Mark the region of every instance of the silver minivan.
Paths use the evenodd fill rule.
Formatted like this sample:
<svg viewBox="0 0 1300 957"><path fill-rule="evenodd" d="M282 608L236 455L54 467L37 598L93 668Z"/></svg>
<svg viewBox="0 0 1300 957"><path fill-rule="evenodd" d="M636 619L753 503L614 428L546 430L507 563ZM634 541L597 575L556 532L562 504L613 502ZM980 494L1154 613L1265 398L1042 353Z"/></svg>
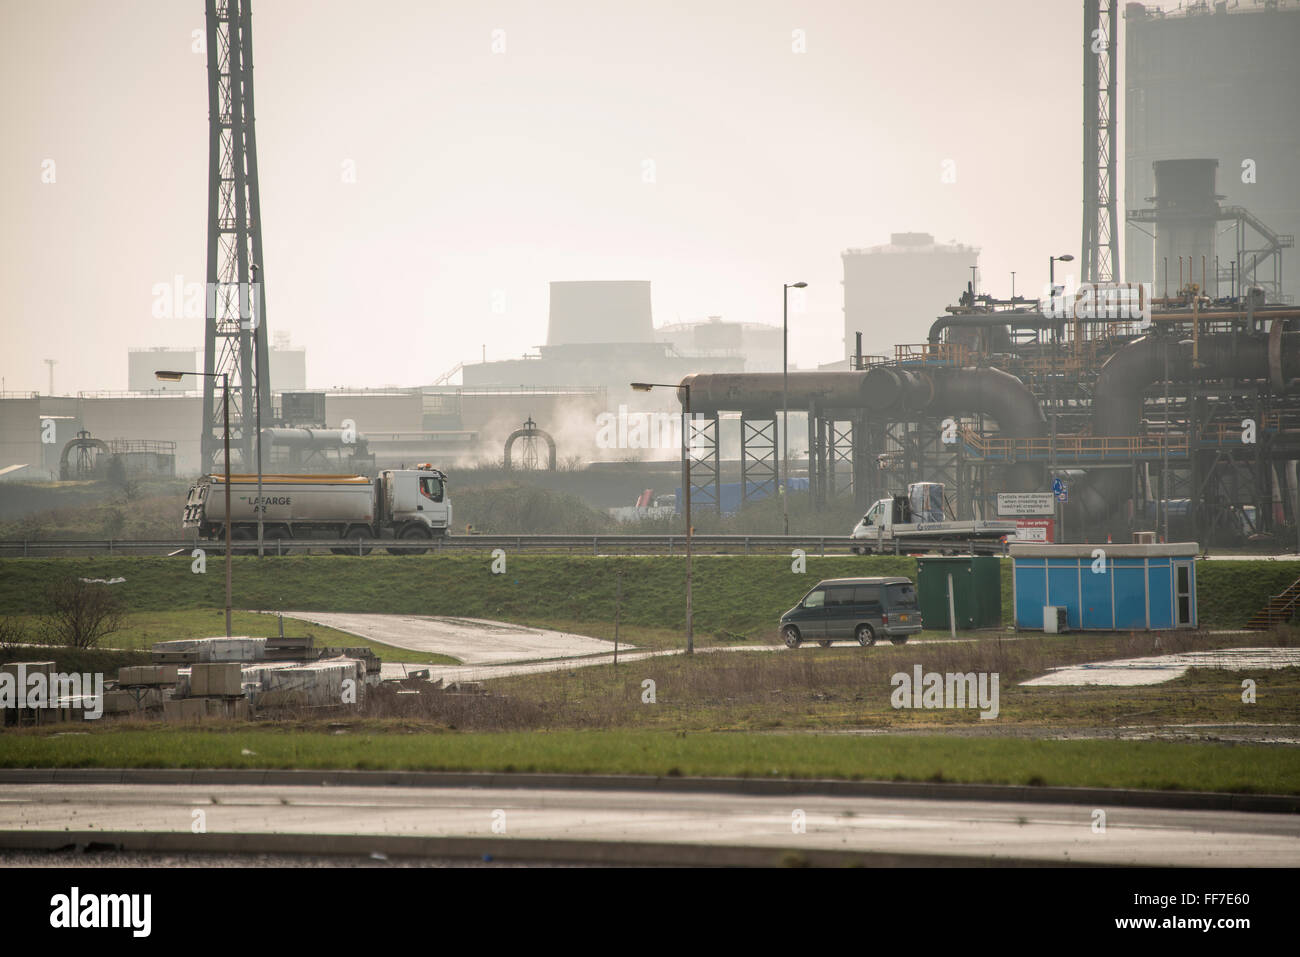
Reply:
<svg viewBox="0 0 1300 957"><path fill-rule="evenodd" d="M900 577L834 579L821 581L780 618L780 634L787 648L796 648L805 641L815 641L827 648L833 641L854 639L862 646L874 645L879 637L885 637L895 644L904 644L910 635L922 631L922 624L914 585L909 579Z"/></svg>

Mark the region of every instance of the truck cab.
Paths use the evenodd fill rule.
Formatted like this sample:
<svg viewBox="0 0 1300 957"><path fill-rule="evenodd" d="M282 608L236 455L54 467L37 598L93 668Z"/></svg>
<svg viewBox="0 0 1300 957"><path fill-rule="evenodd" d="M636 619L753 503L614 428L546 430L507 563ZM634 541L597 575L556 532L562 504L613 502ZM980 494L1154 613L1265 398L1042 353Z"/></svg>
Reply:
<svg viewBox="0 0 1300 957"><path fill-rule="evenodd" d="M393 526L399 528L413 523L422 526L435 536L445 535L452 524L452 508L447 494L445 474L429 464L422 464L415 469L385 470L380 473L380 482L383 490L384 512Z"/></svg>
<svg viewBox="0 0 1300 957"><path fill-rule="evenodd" d="M856 539L867 538L887 537L895 524L899 522L906 522L909 518L904 511L907 507L906 495L883 498L875 502L851 532L851 537Z"/></svg>

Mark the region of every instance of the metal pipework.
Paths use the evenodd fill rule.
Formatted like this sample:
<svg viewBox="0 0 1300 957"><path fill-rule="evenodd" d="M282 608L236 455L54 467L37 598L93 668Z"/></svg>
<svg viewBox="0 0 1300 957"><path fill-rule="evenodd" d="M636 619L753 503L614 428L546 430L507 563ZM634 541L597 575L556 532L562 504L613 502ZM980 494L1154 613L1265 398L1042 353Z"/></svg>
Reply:
<svg viewBox="0 0 1300 957"><path fill-rule="evenodd" d="M1137 433L1141 415L1143 393L1153 383L1163 380L1167 353L1170 380L1183 382L1193 379L1197 373L1190 348L1168 338L1145 336L1121 348L1102 365L1095 385L1093 405L1093 433L1099 436L1132 435ZM1216 334L1201 337L1199 344L1200 376L1211 379L1226 377L1249 380L1270 380L1270 337L1256 335ZM1276 338L1272 357L1284 383L1300 375L1300 333L1280 333Z"/></svg>
<svg viewBox="0 0 1300 957"><path fill-rule="evenodd" d="M1040 313L1020 314L993 313L993 314L947 316L938 318L931 326L928 335L929 343L940 343L943 330L951 328L994 329L998 327L1014 329L1026 328L1038 330L1048 330L1055 329L1062 336L1066 319L1045 316Z"/></svg>
<svg viewBox="0 0 1300 957"><path fill-rule="evenodd" d="M263 442L270 446L316 450L338 448L348 445L365 445L365 439L361 433L351 432L345 442L345 429L277 428L262 429Z"/></svg>
<svg viewBox="0 0 1300 957"><path fill-rule="evenodd" d="M1191 342L1147 335L1119 349L1103 364L1095 384L1093 404L1093 434L1099 436L1122 436L1138 434L1145 390L1155 383L1167 379L1184 383L1197 378L1282 381L1286 392L1295 389L1300 372L1300 333L1278 332L1271 335L1217 334L1199 337L1199 367L1193 360ZM1098 470L1090 475L1080 500L1089 518L1105 516L1112 502L1123 499L1129 477L1121 470Z"/></svg>
<svg viewBox="0 0 1300 957"><path fill-rule="evenodd" d="M694 412L711 415L721 411L736 411L771 417L782 407L783 391L783 377L781 373L722 373L718 374L694 374L684 377L678 389L679 402L685 397L684 386L689 386L691 406ZM867 373L853 371L849 372L788 372L788 393L790 408L803 411L814 403L823 408L866 408L862 390Z"/></svg>
<svg viewBox="0 0 1300 957"><path fill-rule="evenodd" d="M895 367L876 367L867 372L799 372L789 374L791 406L805 410L812 403L823 409L868 409L876 418L901 420L919 414L934 415L982 413L996 420L1004 434L1016 437L1036 437L1046 434L1046 418L1031 391L1017 377L993 368L944 368L912 370ZM690 387L693 410L707 414L729 411L774 415L780 407L782 376L776 373L692 374L681 381Z"/></svg>

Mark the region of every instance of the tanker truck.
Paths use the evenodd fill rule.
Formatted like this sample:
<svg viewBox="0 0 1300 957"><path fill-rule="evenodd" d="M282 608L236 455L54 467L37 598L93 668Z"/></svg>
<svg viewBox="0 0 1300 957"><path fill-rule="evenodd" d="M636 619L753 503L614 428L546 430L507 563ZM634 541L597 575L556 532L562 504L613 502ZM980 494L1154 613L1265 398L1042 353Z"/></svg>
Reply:
<svg viewBox="0 0 1300 957"><path fill-rule="evenodd" d="M248 541L256 538L259 509L262 517L264 540L299 541L306 543L337 542L330 549L336 554L367 554L370 549L355 544L361 540L392 538L404 543L387 548L392 553L409 554L427 552L427 541L447 535L453 521L445 474L426 463L414 469L384 470L373 480L363 475L263 474L260 501L256 474L230 475L231 540ZM225 475L214 474L201 477L189 490L182 526L197 529L200 538L222 540L225 534Z"/></svg>

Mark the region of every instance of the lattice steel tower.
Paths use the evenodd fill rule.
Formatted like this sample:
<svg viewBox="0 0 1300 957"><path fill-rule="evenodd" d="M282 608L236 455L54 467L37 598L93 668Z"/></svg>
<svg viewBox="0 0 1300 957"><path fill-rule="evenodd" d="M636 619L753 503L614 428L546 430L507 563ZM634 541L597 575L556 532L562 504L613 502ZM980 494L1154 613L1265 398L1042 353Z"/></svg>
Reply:
<svg viewBox="0 0 1300 957"><path fill-rule="evenodd" d="M204 372L229 375L231 446L238 449L245 472L254 464L255 409L271 414L266 315L255 131L250 0L205 0L209 105L209 171L206 285L207 292ZM202 457L204 471L219 471L222 446L222 412L216 401L219 378L204 378Z"/></svg>
<svg viewBox="0 0 1300 957"><path fill-rule="evenodd" d="M1118 253L1119 233L1116 191L1115 118L1116 89L1115 48L1117 33L1118 0L1084 0L1083 68L1084 78L1083 199L1084 206L1080 280L1091 283L1120 281Z"/></svg>

